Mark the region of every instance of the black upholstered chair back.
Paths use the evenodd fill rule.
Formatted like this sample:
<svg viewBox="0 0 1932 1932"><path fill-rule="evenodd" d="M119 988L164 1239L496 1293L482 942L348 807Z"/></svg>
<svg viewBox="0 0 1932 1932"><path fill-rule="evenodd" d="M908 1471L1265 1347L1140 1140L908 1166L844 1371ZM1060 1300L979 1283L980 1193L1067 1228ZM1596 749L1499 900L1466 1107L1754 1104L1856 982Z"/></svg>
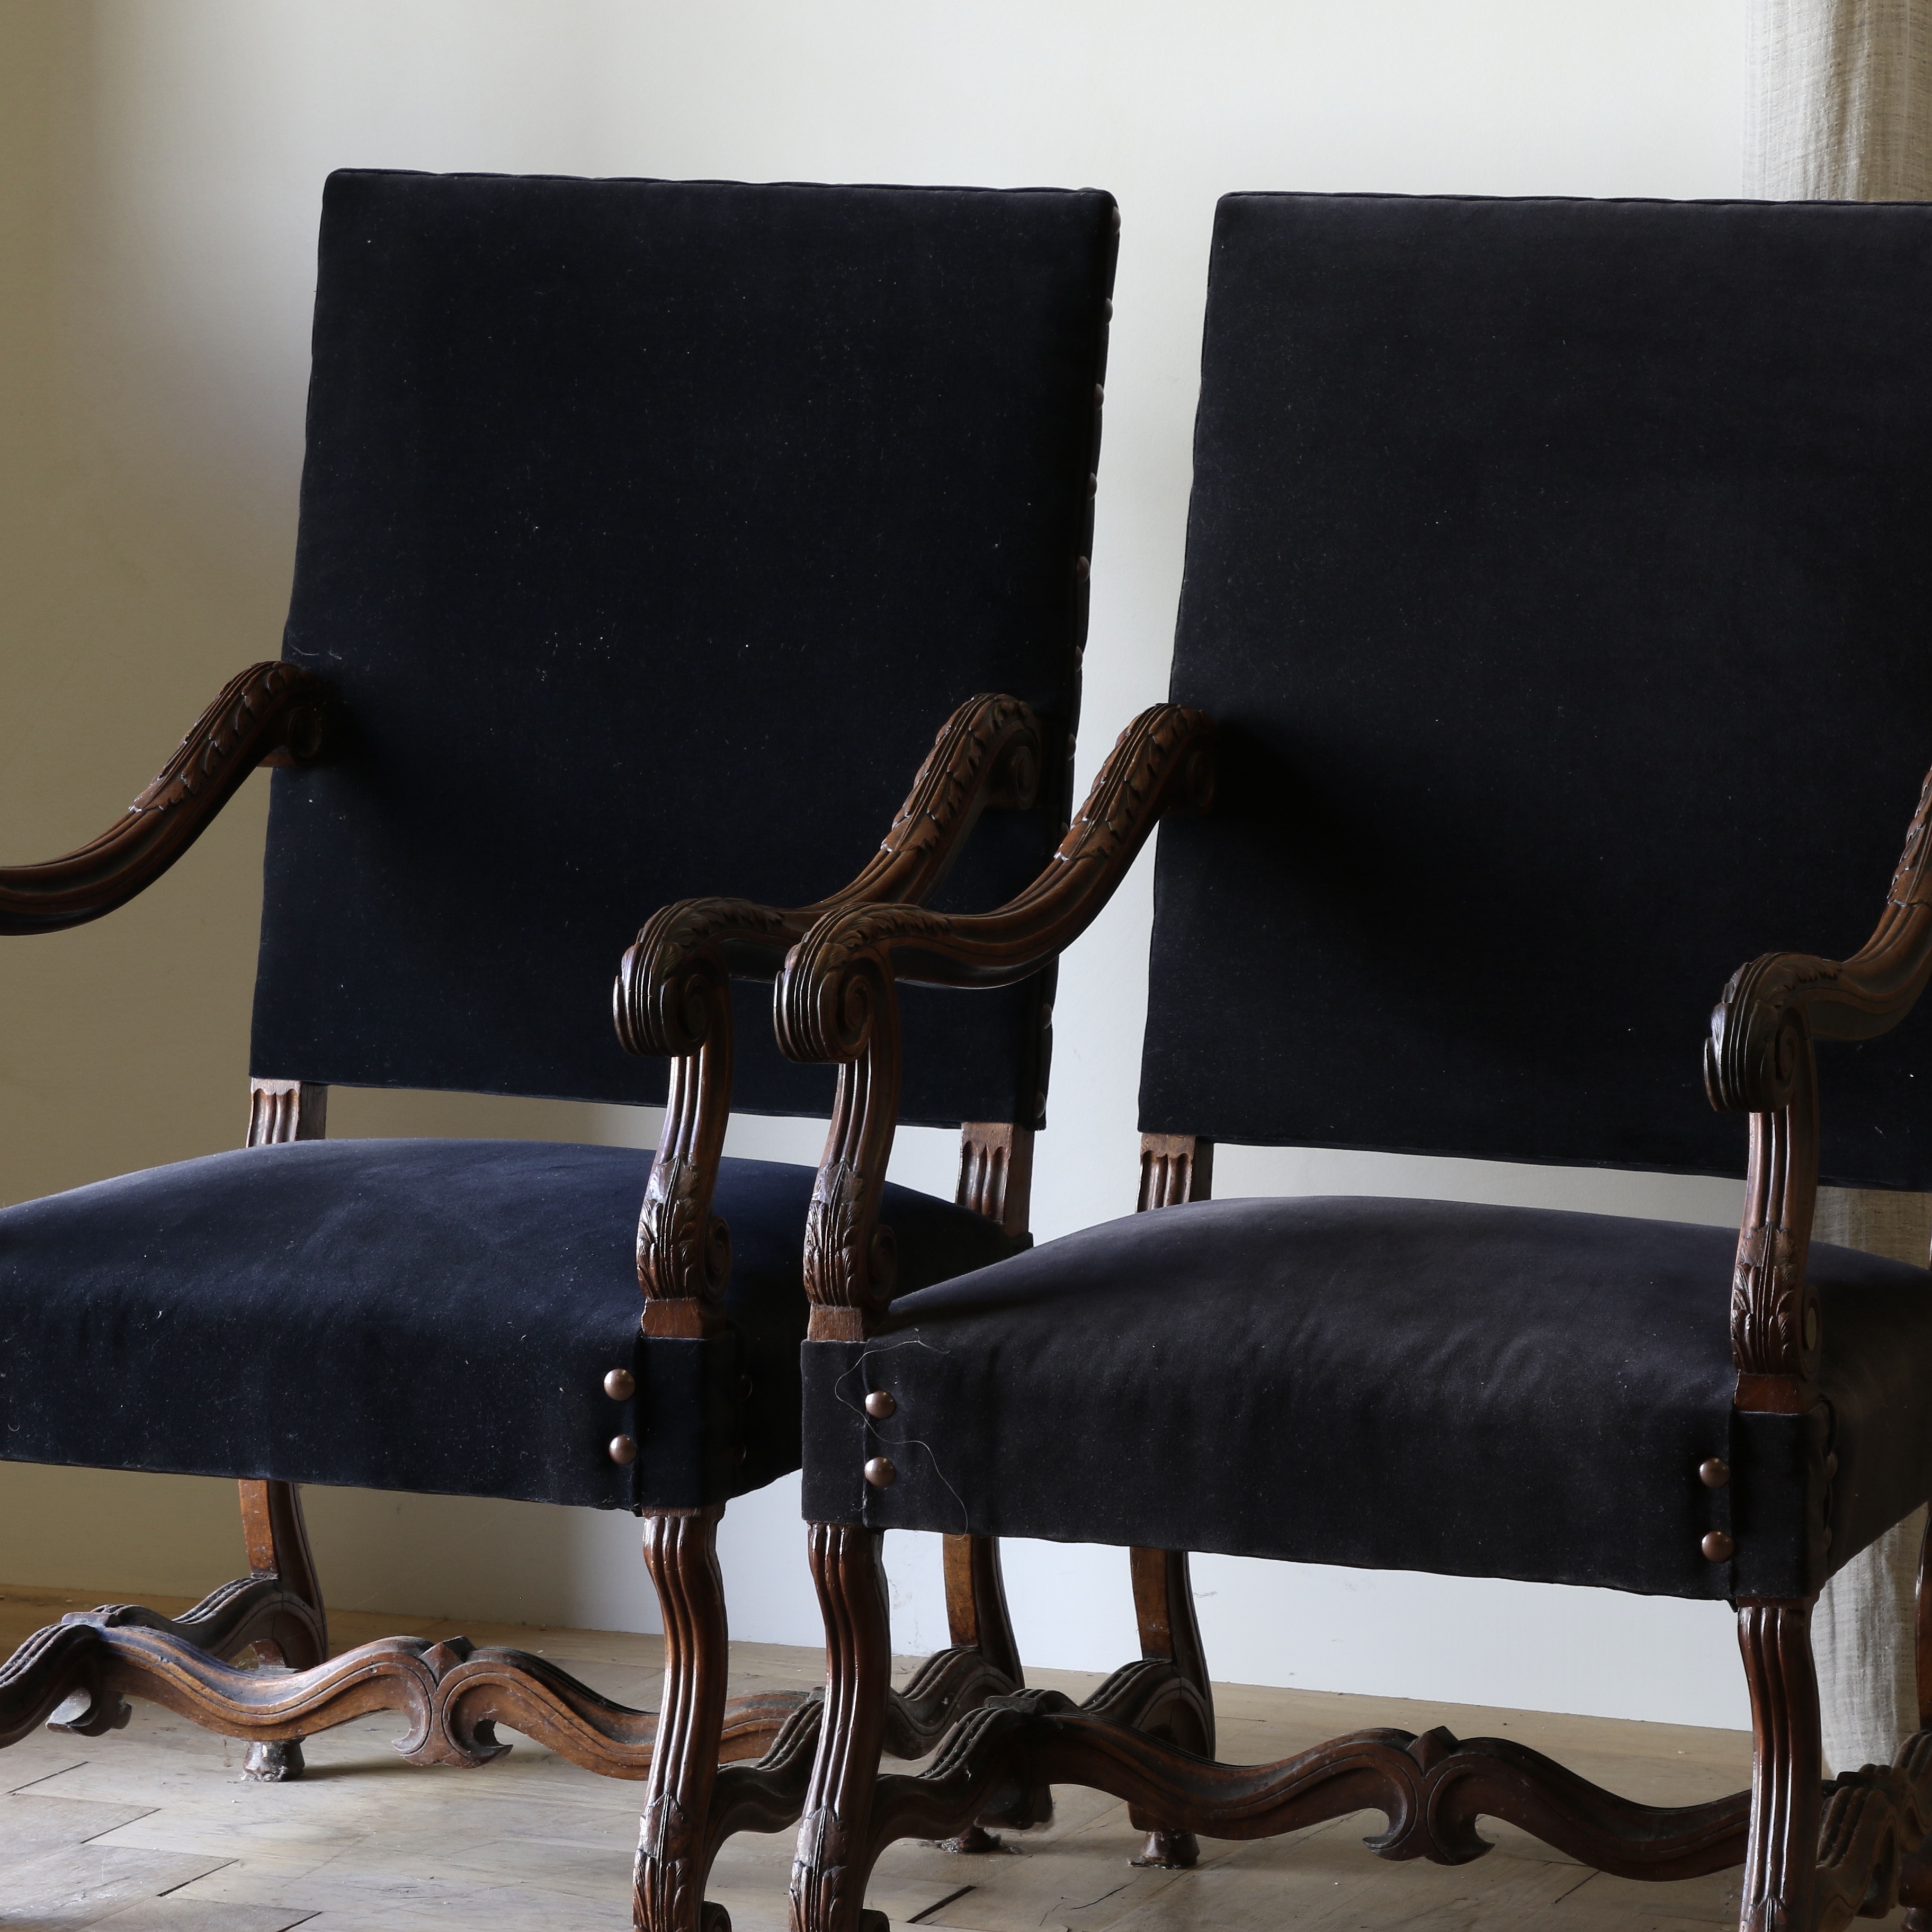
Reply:
<svg viewBox="0 0 1932 1932"><path fill-rule="evenodd" d="M843 884L875 847L940 724L967 697L1000 690L1028 700L1064 746L1075 716L1114 206L1106 195L352 173L332 177L325 197L301 534L285 655L326 675L340 698L338 753L322 767L275 774L251 1064L260 1076L645 1102L662 1097L664 1066L624 1056L610 1021L610 986L623 949L658 905L698 893L802 904ZM908 998L908 1118L1032 1120L1041 1084L1037 987L989 1001ZM1038 871L1064 817L1065 791L1050 776L1036 812L988 814L947 891L957 903L997 904ZM817 1111L826 1073L779 1059L762 988L740 1016L736 1097L753 1110Z"/></svg>
<svg viewBox="0 0 1932 1932"><path fill-rule="evenodd" d="M1787 947L1843 958L1868 937L1932 755L1932 208L1238 196L1222 202L1215 230L1186 563L1172 694L1214 712L1226 734L1216 812L1162 830L1142 1126L1240 1142L1351 1147L1723 1174L1742 1169L1744 1126L1706 1105L1700 1066L1710 1009L1730 973L1756 953ZM1932 1024L1923 1015L1871 1048L1822 1048L1824 1178L1851 1184L1932 1187Z"/></svg>

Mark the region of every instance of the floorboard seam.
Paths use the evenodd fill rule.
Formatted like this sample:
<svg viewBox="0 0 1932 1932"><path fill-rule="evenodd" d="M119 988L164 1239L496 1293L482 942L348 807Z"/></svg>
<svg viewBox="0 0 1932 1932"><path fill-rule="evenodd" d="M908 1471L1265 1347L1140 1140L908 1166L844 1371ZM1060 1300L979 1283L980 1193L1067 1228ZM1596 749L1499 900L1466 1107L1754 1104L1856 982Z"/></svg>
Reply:
<svg viewBox="0 0 1932 1932"><path fill-rule="evenodd" d="M975 1886L969 1883L947 1894L910 1917L906 1922L915 1925L926 1922L935 1913L976 1889Z"/></svg>

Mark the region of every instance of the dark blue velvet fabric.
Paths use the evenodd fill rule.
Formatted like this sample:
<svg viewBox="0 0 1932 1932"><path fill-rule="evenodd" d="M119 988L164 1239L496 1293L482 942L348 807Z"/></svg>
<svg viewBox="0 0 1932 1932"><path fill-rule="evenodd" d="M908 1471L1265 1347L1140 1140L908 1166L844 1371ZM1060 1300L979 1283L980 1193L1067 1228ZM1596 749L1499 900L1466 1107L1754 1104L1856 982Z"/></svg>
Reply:
<svg viewBox="0 0 1932 1932"><path fill-rule="evenodd" d="M664 1097L664 1063L624 1054L610 1022L610 986L624 948L659 906L697 895L799 906L838 889L872 855L943 722L976 693L1008 692L1034 706L1047 732L1037 807L989 813L945 890L958 907L998 904L1036 875L1060 835L1077 702L1114 216L1106 194L356 173L332 177L322 208L307 454L285 656L325 675L340 700L333 753L316 767L274 775L251 1066L268 1077L652 1102ZM1046 1086L1040 982L974 1002L908 992L903 1118L933 1124L1037 1119ZM766 988L738 1000L736 1102L758 1112L829 1112L832 1075L778 1054Z"/></svg>
<svg viewBox="0 0 1932 1932"><path fill-rule="evenodd" d="M1733 1231L1616 1217L1411 1200L1321 1198L1210 1202L1104 1224L899 1300L868 1342L807 1344L806 1516L815 1520L1223 1552L1322 1563L1600 1586L1688 1598L1801 1597L1932 1491L1932 1274L1841 1248L1814 1247L1810 1272L1822 1295L1829 1441L1796 1417L1735 1417L1728 1324ZM1829 1452L1838 1455L1827 1551L1807 1550ZM1699 1546L1712 1528L1734 1534L1735 1561L1709 1562ZM884 1454L900 1472L884 1490L860 1479L867 1457ZM1730 1486L1706 1488L1697 1471L1712 1456L1733 1465ZM861 1405L874 1388L896 1398L890 1420L871 1422Z"/></svg>
<svg viewBox="0 0 1932 1932"><path fill-rule="evenodd" d="M1186 560L1171 690L1222 727L1216 811L1162 826L1141 1108L1144 1128L1224 1139L1736 1174L1746 1159L1744 1123L1706 1104L1700 1057L1711 1006L1737 967L1774 949L1848 956L1874 929L1932 748L1932 206L1235 196L1220 204L1213 245ZM1923 1010L1882 1041L1821 1048L1823 1175L1846 1184L1932 1189L1932 1016Z"/></svg>
<svg viewBox="0 0 1932 1932"><path fill-rule="evenodd" d="M246 1149L151 1170L0 1210L0 1451L8 1459L612 1506L692 1507L758 1487L799 1464L802 1240L813 1170L783 1163L725 1160L716 1198L732 1231L731 1331L714 1342L643 1340L633 1246L650 1154L606 1147L478 1141L341 1141ZM999 1258L1010 1246L991 1222L910 1190L888 1186L884 1212L898 1236L900 1280L922 1285ZM638 1437L644 1452L628 1470L610 1462L606 1445L620 1431ZM621 1406L603 1393L606 1372L632 1368L640 1393Z"/></svg>

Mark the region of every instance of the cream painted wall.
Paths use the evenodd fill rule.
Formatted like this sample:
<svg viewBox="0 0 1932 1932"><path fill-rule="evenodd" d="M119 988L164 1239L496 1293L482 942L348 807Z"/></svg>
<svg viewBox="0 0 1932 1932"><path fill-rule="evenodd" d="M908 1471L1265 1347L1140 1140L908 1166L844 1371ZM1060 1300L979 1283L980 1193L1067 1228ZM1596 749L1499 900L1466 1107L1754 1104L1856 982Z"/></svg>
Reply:
<svg viewBox="0 0 1932 1932"><path fill-rule="evenodd" d="M1364 0L988 1L964 5L728 0L704 8L568 0L6 0L0 40L0 858L50 856L101 829L233 668L277 650L292 545L317 196L334 166L1106 186L1124 206L1088 673L1083 784L1126 718L1163 693L1184 519L1203 277L1214 200L1238 187L1712 196L1737 191L1742 122L1743 0ZM0 1198L16 1199L238 1138L264 798L258 782L160 888L108 922L0 949ZM1738 1724L1745 1706L1724 1610L1604 1593L1212 1560L1196 1573L1210 1656L1226 1678ZM652 1616L628 1517L449 1499L312 1491L309 1501L327 1588L341 1605L648 1628ZM1040 1152L1035 1223L1048 1236L1129 1208L1149 885L1144 866L1067 962L1058 1002L1052 1124ZM232 1572L239 1550L227 1484L0 1464L0 1576L112 1592L196 1591ZM1414 1192L1726 1220L1738 1203L1729 1185L1472 1163L1226 1149L1219 1192ZM1022 1544L1008 1552L1014 1607L1027 1652L1042 1664L1111 1665L1132 1646L1121 1555ZM733 1507L723 1536L735 1631L775 1641L816 1640L791 1483ZM654 1122L614 1109L344 1092L332 1105L335 1132L502 1132L648 1143ZM905 1648L929 1646L944 1626L932 1552L894 1538L895 1619ZM740 1122L734 1148L814 1159L809 1123ZM900 1150L899 1178L950 1190L947 1137L915 1132Z"/></svg>

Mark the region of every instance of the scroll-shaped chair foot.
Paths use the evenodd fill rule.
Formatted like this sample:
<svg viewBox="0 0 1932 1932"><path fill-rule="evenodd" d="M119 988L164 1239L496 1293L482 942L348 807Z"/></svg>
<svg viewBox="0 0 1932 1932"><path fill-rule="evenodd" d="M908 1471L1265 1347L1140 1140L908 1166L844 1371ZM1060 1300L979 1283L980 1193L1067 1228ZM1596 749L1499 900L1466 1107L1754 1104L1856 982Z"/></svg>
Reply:
<svg viewBox="0 0 1932 1932"><path fill-rule="evenodd" d="M1198 1864L1199 1855L1198 1838L1192 1832L1157 1828L1148 1831L1141 1852L1130 1862L1137 1867L1178 1870L1191 1868Z"/></svg>
<svg viewBox="0 0 1932 1932"><path fill-rule="evenodd" d="M950 1853L962 1855L980 1855L1004 1852L1006 1848L998 1834L988 1832L976 1823L958 1835L940 1841L940 1849Z"/></svg>
<svg viewBox="0 0 1932 1932"><path fill-rule="evenodd" d="M254 1742L248 1747L243 1774L249 1780L267 1783L290 1782L300 1779L305 1772L305 1761L301 1741L294 1739Z"/></svg>
<svg viewBox="0 0 1932 1932"><path fill-rule="evenodd" d="M46 1729L88 1738L101 1736L111 1730L126 1728L132 1718L132 1707L116 1692L80 1690L70 1694L48 1718Z"/></svg>
<svg viewBox="0 0 1932 1932"><path fill-rule="evenodd" d="M884 1912L872 1909L862 1909L860 1915L860 1932L891 1932L890 1919Z"/></svg>
<svg viewBox="0 0 1932 1932"><path fill-rule="evenodd" d="M728 1909L721 1904L707 1900L703 1902L700 1910L700 1932L731 1932L731 1922Z"/></svg>

